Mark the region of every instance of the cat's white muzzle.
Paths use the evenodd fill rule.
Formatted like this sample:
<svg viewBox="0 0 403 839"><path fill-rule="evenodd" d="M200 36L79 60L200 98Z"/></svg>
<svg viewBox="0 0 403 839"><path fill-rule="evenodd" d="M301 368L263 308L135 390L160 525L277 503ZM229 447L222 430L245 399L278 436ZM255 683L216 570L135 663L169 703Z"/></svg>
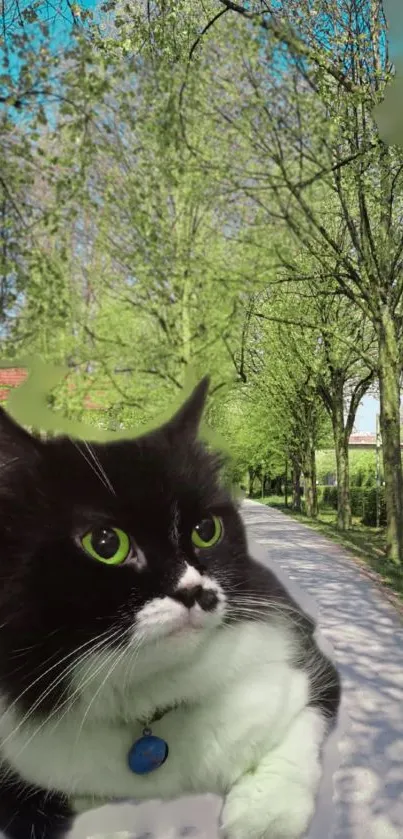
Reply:
<svg viewBox="0 0 403 839"><path fill-rule="evenodd" d="M198 603L189 608L169 596L161 598L157 598L146 604L136 617L136 632L145 640L153 640L178 634L184 635L196 631L212 628L221 624L225 609L224 599L218 599L214 611L204 611Z"/></svg>

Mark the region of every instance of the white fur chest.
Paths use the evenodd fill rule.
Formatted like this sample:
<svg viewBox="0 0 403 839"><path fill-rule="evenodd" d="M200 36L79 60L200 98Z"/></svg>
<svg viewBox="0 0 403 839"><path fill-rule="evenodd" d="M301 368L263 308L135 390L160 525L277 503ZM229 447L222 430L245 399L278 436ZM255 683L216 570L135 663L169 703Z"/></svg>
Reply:
<svg viewBox="0 0 403 839"><path fill-rule="evenodd" d="M293 649L292 637L283 626L255 623L222 629L190 649L188 639L184 638L182 650L176 639L161 643L153 656L121 661L110 680L105 679L108 668L101 670L97 678L89 682L79 704L46 720L22 720L15 709L4 709L0 725L1 753L27 781L75 795L114 798L171 798L182 794L211 792L223 795L240 776L257 764L263 755L280 742L289 726L308 701L308 675L290 665ZM156 708L171 707L182 702L153 725L153 732L169 743L169 757L165 764L149 776L137 776L130 771L127 760L129 749L142 732L141 720L151 717Z"/></svg>

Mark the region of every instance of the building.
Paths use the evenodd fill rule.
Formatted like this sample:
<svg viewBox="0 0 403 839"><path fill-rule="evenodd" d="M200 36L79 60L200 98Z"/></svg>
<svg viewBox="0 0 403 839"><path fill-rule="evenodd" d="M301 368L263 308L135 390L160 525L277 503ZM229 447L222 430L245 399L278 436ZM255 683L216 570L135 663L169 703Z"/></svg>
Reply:
<svg viewBox="0 0 403 839"><path fill-rule="evenodd" d="M9 395L11 389L20 385L27 379L27 371L20 368L0 368L0 404L6 401Z"/></svg>
<svg viewBox="0 0 403 839"><path fill-rule="evenodd" d="M349 442L349 449L376 449L376 434L368 433L354 433L350 435Z"/></svg>

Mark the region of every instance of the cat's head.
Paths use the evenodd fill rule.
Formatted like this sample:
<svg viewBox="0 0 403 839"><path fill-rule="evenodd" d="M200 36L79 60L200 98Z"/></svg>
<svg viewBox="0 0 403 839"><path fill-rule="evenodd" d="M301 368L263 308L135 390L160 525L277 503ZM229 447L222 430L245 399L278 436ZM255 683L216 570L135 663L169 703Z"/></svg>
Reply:
<svg viewBox="0 0 403 839"><path fill-rule="evenodd" d="M27 704L40 699L42 706L52 705L61 689L65 690L73 664L97 651L120 650L141 643L151 649L157 645L199 644L229 618L231 596L242 584L248 560L243 525L229 493L220 485L220 460L197 439L209 381L203 380L171 421L138 439L91 445L61 437L44 442L29 435L2 412L0 418L0 686L14 700L21 692Z"/></svg>

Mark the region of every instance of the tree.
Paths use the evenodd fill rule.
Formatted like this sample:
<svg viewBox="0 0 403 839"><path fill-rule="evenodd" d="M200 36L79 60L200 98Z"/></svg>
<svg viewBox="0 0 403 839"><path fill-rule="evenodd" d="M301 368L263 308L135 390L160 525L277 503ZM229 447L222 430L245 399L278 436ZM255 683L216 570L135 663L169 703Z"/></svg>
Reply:
<svg viewBox="0 0 403 839"><path fill-rule="evenodd" d="M311 2L257 3L246 6L223 0L219 4L254 27L250 37L256 40L258 28L262 34L260 60L253 63L245 53L243 59L249 81L244 90L249 102L246 115L253 148L260 150L254 169L243 181L238 167L235 180L266 214L270 225L273 221L273 197L276 202L275 215L290 228L297 242L317 260L318 267L328 276L329 265L337 261L335 280L342 294L372 324L377 340L387 518L388 558L399 565L403 558L403 490L399 421L403 276L403 237L401 228L403 161L401 150L384 145L373 118L373 108L380 100L391 72L386 43L386 29L382 6L377 0L343 0L312 9ZM226 124L232 126L232 134L246 134L246 122L226 113ZM344 230L341 239L328 230L335 213ZM239 87L233 94L238 102Z"/></svg>
<svg viewBox="0 0 403 839"><path fill-rule="evenodd" d="M54 361L68 357L72 378L80 375L81 387L75 381L75 395L92 385L99 395L100 404L116 403L114 419L117 423L132 410L139 412L142 401L148 405L143 412L159 412L174 390L182 387L189 363L201 373L208 369L213 373L213 392L234 378L227 348L237 324L237 303L244 291L242 251L225 232L240 222L214 180L195 166L192 155L182 142L181 122L184 117L196 143L201 129L192 122L192 111L179 106L184 65L179 60L198 29L193 6L183 3L184 15L178 30L176 18L169 9L149 21L142 6L116 16L109 37L94 36L94 44L80 43L64 72L62 94L67 103L58 109L57 154L52 130L40 139L45 161L54 159L47 196L46 221L41 228L41 257L38 248L17 331L25 351L37 352ZM73 411L71 392L66 385L58 401ZM202 97L204 76L188 81ZM41 326L36 335L29 335L28 324L33 321ZM80 86L73 71L81 65Z"/></svg>
<svg viewBox="0 0 403 839"><path fill-rule="evenodd" d="M356 413L362 398L373 382L376 368L376 352L372 327L340 294L334 282L326 282L309 258L287 251L287 270L278 274L267 293L266 303L257 302L255 316L268 322L283 323L285 327L285 338L294 356L313 382L317 396L322 402L331 422L336 455L338 504L338 526L342 531L351 527L351 509L349 487L349 439L353 429Z"/></svg>
<svg viewBox="0 0 403 839"><path fill-rule="evenodd" d="M232 360L239 378L245 382L251 412L261 413L263 404L266 418L266 427L270 429L269 444L271 450L281 455L282 473L286 459L292 464L294 505L299 507L300 499L299 487L301 472L304 476L306 509L308 516L317 516L317 499L315 453L318 446L329 433L329 427L324 409L317 392L317 381L312 355L308 359L307 352L296 351L299 338L298 327L291 335L289 322L285 325L284 311L278 301L274 301L272 293L258 291L245 302L244 319L239 351L232 353Z"/></svg>

